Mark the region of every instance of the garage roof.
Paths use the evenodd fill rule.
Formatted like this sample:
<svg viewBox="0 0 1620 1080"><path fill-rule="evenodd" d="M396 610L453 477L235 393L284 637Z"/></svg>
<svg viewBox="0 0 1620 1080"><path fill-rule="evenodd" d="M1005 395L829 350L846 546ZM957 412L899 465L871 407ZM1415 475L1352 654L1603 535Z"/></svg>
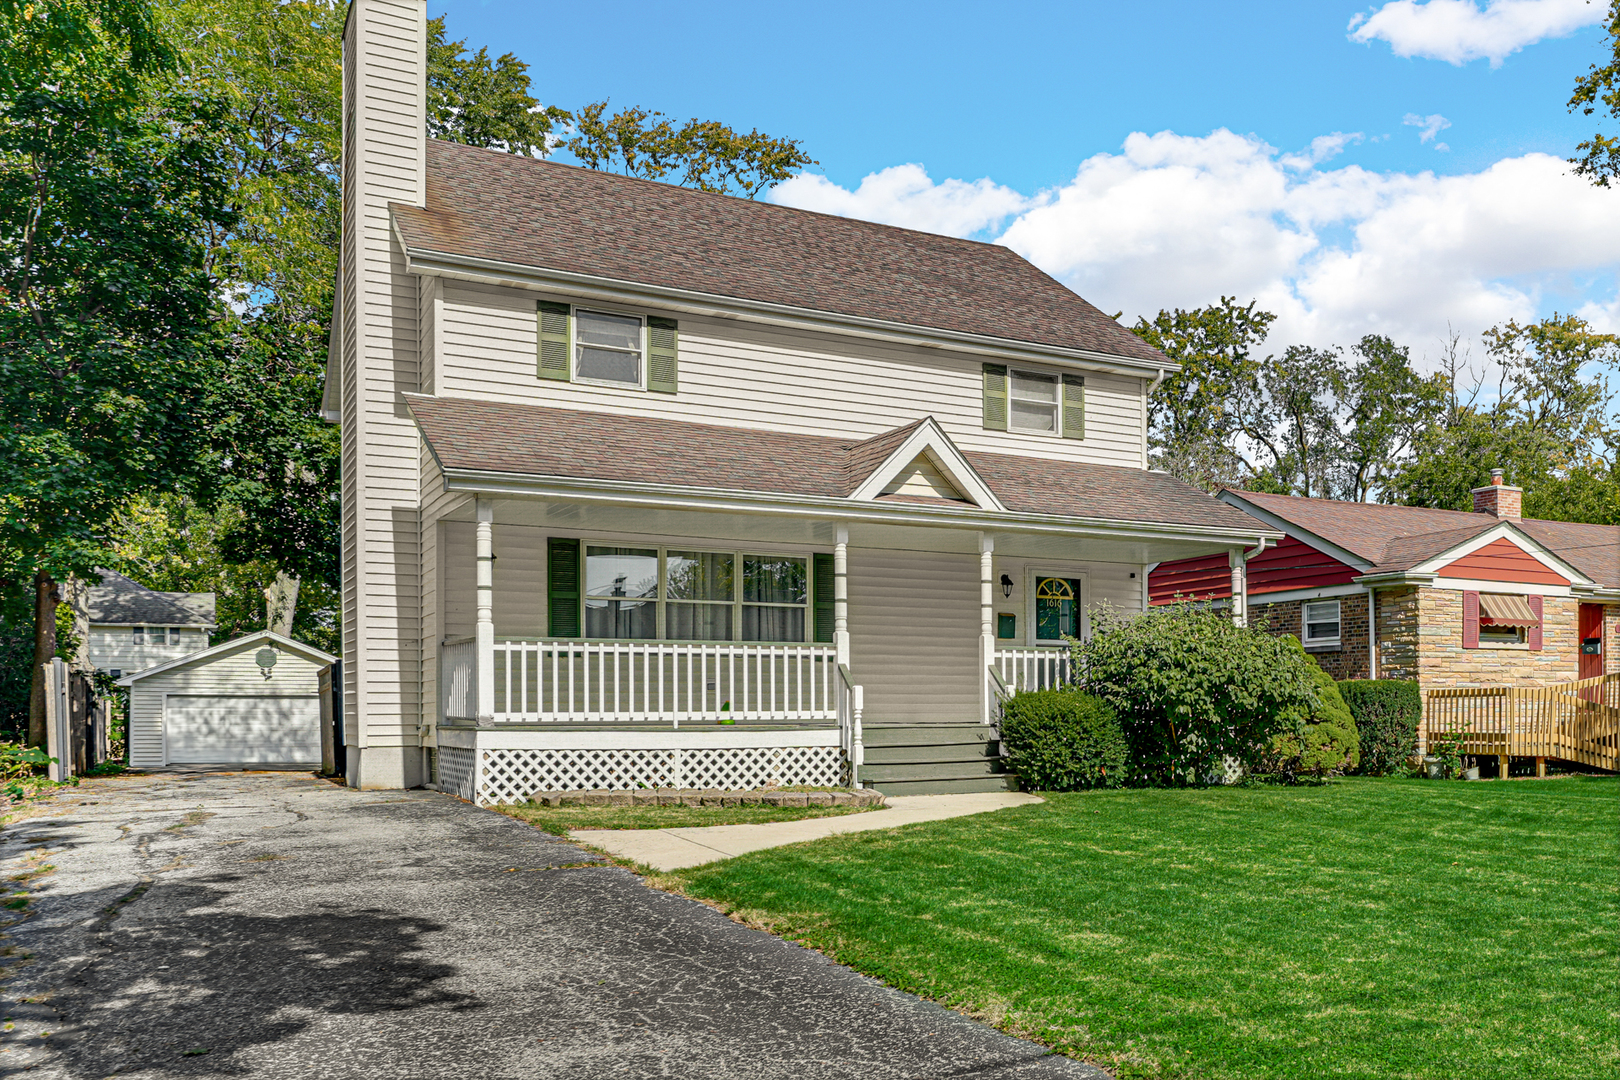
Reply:
<svg viewBox="0 0 1620 1080"><path fill-rule="evenodd" d="M157 665L123 677L116 683L126 687L152 676L238 652L250 647L268 645L293 653L318 664L328 665L336 662L337 658L313 647L268 630L264 630L236 638L163 664Z"/></svg>

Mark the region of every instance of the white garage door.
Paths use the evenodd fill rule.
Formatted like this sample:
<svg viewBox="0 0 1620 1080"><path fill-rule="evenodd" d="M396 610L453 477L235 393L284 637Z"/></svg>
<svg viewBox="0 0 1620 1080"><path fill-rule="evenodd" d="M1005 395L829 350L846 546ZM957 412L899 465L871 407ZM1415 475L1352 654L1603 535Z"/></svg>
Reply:
<svg viewBox="0 0 1620 1080"><path fill-rule="evenodd" d="M172 764L254 763L259 764L312 764L321 762L320 705L319 697L226 696L169 695L164 710L168 762Z"/></svg>

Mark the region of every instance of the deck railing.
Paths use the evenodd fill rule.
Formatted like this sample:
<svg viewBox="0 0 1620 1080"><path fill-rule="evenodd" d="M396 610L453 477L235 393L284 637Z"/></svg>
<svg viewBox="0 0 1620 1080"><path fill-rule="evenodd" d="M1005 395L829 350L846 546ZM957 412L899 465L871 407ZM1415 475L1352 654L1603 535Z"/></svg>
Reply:
<svg viewBox="0 0 1620 1080"><path fill-rule="evenodd" d="M1456 736L1463 754L1552 758L1613 770L1620 769L1620 674L1612 674L1544 687L1497 687L1433 689L1425 693L1424 724L1425 743L1430 746L1439 736Z"/></svg>
<svg viewBox="0 0 1620 1080"><path fill-rule="evenodd" d="M998 647L995 651L995 667L1006 687L1012 691L1049 689L1067 685L1072 679L1070 651L1066 646L1046 647Z"/></svg>
<svg viewBox="0 0 1620 1080"><path fill-rule="evenodd" d="M493 721L499 723L590 722L679 723L698 720L839 721L835 649L831 645L748 643L589 642L554 640L499 640L494 647ZM441 647L442 700L446 719L473 719L476 714L476 667L473 642L460 642Z"/></svg>

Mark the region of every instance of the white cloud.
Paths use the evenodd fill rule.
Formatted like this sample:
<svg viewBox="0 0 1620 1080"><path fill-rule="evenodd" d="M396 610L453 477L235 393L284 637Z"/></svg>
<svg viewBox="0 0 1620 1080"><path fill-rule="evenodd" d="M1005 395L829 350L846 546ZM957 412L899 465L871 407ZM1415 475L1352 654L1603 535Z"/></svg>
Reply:
<svg viewBox="0 0 1620 1080"><path fill-rule="evenodd" d="M1376 39L1388 42L1396 55L1444 60L1459 66L1475 59L1489 58L1493 67L1500 66L1505 57L1544 38L1564 36L1584 26L1603 22L1609 5L1585 0L1489 0L1482 9L1474 0L1392 0L1370 14L1355 15L1349 24L1351 40L1367 44Z"/></svg>
<svg viewBox="0 0 1620 1080"><path fill-rule="evenodd" d="M1336 156L1343 151L1346 146L1364 141L1363 133L1350 133L1334 132L1328 135L1320 136L1313 139L1308 149L1299 153L1287 155L1280 159L1281 163L1289 168L1298 170L1312 167Z"/></svg>
<svg viewBox="0 0 1620 1080"><path fill-rule="evenodd" d="M1451 126L1451 122L1442 115L1438 114L1432 114L1425 117L1412 113L1407 113L1402 120L1404 126L1414 126L1420 129L1420 143L1426 143L1434 140L1440 131ZM1444 143L1439 143L1436 148L1444 148L1449 149Z"/></svg>
<svg viewBox="0 0 1620 1080"><path fill-rule="evenodd" d="M798 208L863 219L942 234L965 236L998 226L1009 217L1030 208L1034 201L1013 190L984 179L971 182L949 179L935 185L920 164L893 166L867 176L853 192L839 187L823 176L802 173L778 185L772 192L773 201Z"/></svg>
<svg viewBox="0 0 1620 1080"><path fill-rule="evenodd" d="M1106 311L1125 310L1127 323L1163 308L1199 306L1231 294L1280 315L1270 343L1348 344L1368 333L1384 333L1431 356L1450 325L1470 336L1498 322L1587 306L1608 324L1620 321L1620 298L1585 296L1568 284L1574 275L1608 273L1620 267L1620 198L1570 175L1565 161L1541 153L1506 159L1479 173L1448 176L1371 172L1354 165L1330 169L1300 166L1301 154L1284 155L1256 138L1219 130L1203 137L1133 133L1118 153L1096 155L1083 161L1068 184L1030 199L992 183L932 182L918 169L906 191L889 202L866 197L872 177L853 193L826 182L777 189L776 200L797 204L794 193L813 192L819 205L897 224L954 220L964 227L936 230L971 236L971 223L992 219L992 212L940 213L964 189L999 193L991 208L1023 204L999 239Z"/></svg>

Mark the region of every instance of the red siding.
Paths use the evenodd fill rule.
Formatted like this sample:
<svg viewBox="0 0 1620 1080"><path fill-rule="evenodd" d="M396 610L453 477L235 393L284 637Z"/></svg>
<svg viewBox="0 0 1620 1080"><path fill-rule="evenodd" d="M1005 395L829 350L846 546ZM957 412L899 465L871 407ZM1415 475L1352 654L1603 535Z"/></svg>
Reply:
<svg viewBox="0 0 1620 1080"><path fill-rule="evenodd" d="M1568 584L1568 580L1551 570L1506 537L1502 537L1488 545L1441 568L1440 576L1481 580L1559 585Z"/></svg>
<svg viewBox="0 0 1620 1080"><path fill-rule="evenodd" d="M1285 537L1281 542L1252 557L1248 564L1249 595L1254 598L1270 593L1299 589L1319 588L1350 583L1360 571L1292 537ZM1154 569L1149 580L1150 603L1169 603L1179 594L1184 598L1230 598L1230 573L1226 554L1163 563Z"/></svg>

